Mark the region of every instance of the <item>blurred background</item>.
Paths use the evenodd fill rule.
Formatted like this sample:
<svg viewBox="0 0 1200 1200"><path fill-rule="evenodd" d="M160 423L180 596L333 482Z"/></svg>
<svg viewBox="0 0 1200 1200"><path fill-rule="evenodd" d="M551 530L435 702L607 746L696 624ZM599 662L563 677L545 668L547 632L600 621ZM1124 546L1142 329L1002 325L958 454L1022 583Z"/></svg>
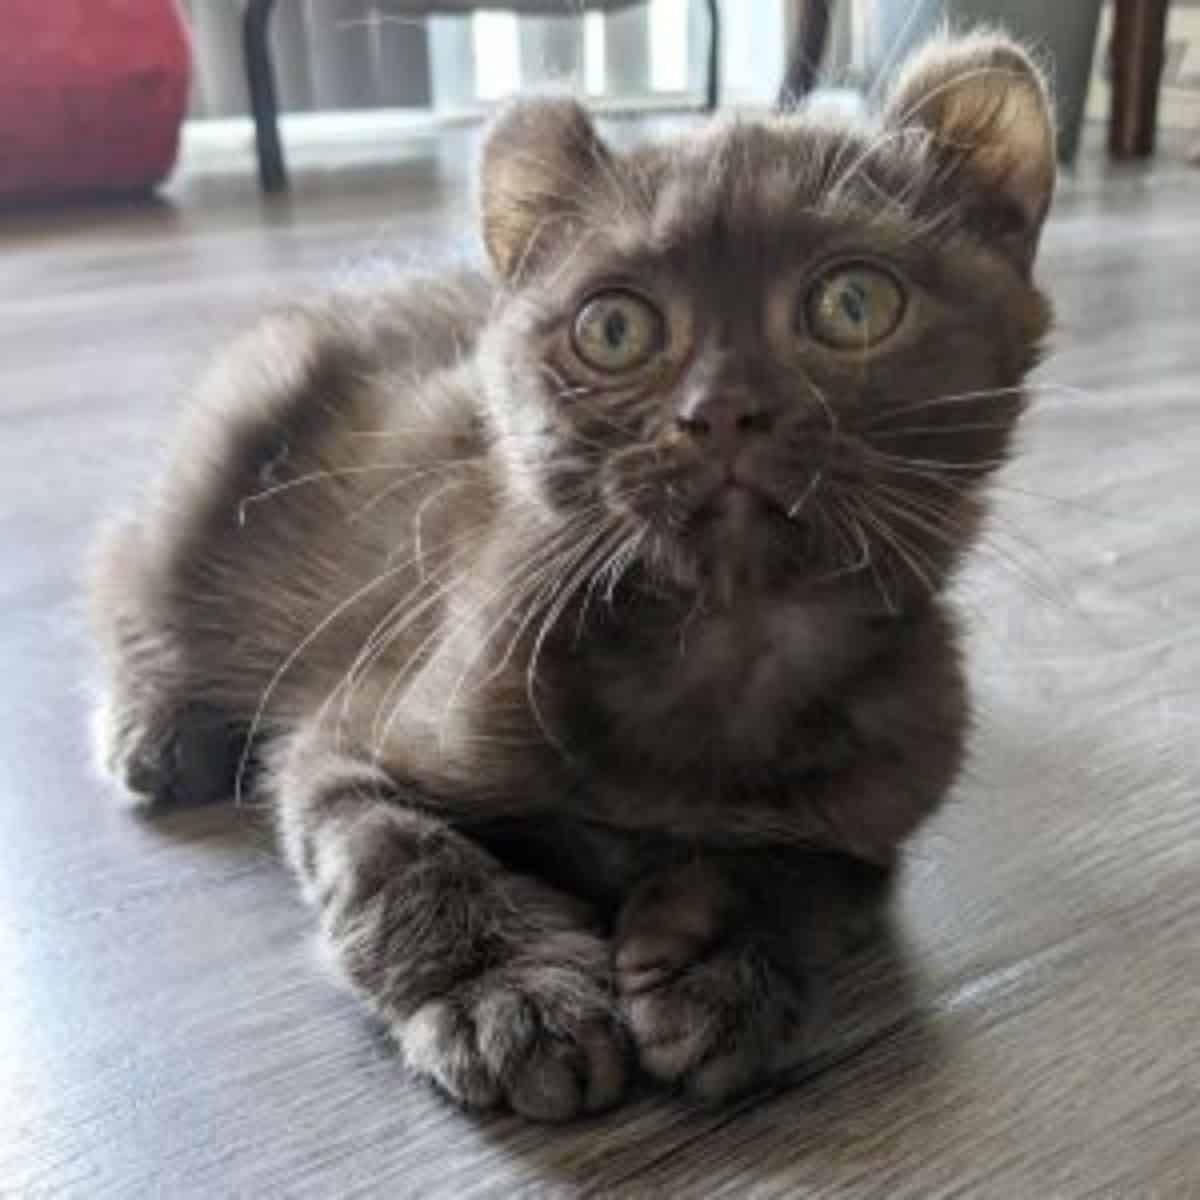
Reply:
<svg viewBox="0 0 1200 1200"><path fill-rule="evenodd" d="M146 189L176 172L237 173L259 166L268 190L283 189L287 165L328 167L390 159L438 128L476 121L505 96L523 90L566 85L606 113L659 113L712 106L769 107L785 88L794 99L815 87L835 90L844 102L868 92L912 43L944 18L961 25L982 21L1006 25L1038 47L1057 79L1064 159L1073 158L1080 133L1123 121L1112 147L1119 154L1148 154L1158 133L1168 153L1187 155L1200 135L1200 0L755 0L532 0L478 5L463 0L34 0L4 0L5 44L0 50L0 195L12 199Z"/></svg>

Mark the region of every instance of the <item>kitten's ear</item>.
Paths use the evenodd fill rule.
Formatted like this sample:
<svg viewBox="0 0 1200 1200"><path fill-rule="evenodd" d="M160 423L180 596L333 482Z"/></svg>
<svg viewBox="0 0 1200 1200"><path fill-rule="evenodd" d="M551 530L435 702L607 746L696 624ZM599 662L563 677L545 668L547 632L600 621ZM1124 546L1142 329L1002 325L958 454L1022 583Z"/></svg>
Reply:
<svg viewBox="0 0 1200 1200"><path fill-rule="evenodd" d="M487 250L500 275L508 280L534 266L549 248L562 240L581 211L579 201L610 157L584 109L572 99L543 98L517 101L506 108L495 121L484 143L481 170L482 233Z"/></svg>
<svg viewBox="0 0 1200 1200"><path fill-rule="evenodd" d="M1025 50L1005 35L981 32L962 37L941 36L919 48L899 74L885 108L884 121L894 128L917 129L930 135L930 151L938 160L939 175L952 187L961 187L967 195L972 217L982 232L998 242L1026 269L1031 264L1053 191L1056 171L1054 119L1044 75Z"/></svg>

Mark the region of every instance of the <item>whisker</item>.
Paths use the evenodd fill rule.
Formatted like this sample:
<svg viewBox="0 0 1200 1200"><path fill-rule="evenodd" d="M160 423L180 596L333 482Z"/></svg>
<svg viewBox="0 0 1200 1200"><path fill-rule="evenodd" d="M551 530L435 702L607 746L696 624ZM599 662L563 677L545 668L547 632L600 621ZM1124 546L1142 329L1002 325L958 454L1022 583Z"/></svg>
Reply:
<svg viewBox="0 0 1200 1200"><path fill-rule="evenodd" d="M537 609L539 598L547 589L538 585L549 576L551 584L585 554L596 539L603 536L607 526L602 525L593 532L590 540L586 537L574 545L568 545L565 550L557 550L562 541L573 541L581 533L585 532L587 517L577 517L551 547L558 552L527 581L523 595L520 591L515 601L506 608L496 626L500 626L519 609L526 600L530 602L527 614L520 623L503 656L485 678L485 682L499 675L507 667L524 631ZM603 512L601 505L592 506L592 512ZM490 632L482 641L485 646L490 640Z"/></svg>
<svg viewBox="0 0 1200 1200"><path fill-rule="evenodd" d="M473 460L456 467L452 466L432 467L424 471L419 471L387 486L348 516L347 521L358 522L387 499L409 486L427 479L475 465ZM418 511L422 510L430 499L456 487L464 486L467 480L454 480L434 490L421 504Z"/></svg>
<svg viewBox="0 0 1200 1200"><path fill-rule="evenodd" d="M629 536L626 549L620 553L609 570L609 581L605 593L605 602L611 608L614 602L614 596L616 589L637 558L647 535L647 531L645 526Z"/></svg>
<svg viewBox="0 0 1200 1200"><path fill-rule="evenodd" d="M607 581L605 589L605 602L611 608L616 587L644 538L646 530L626 531L625 537L619 540L603 564L594 570L583 597L576 623L575 643L582 639L586 624L587 613L593 596L599 587Z"/></svg>
<svg viewBox="0 0 1200 1200"><path fill-rule="evenodd" d="M884 502L895 516L955 549L961 545L962 527L947 519L951 515L935 504L923 503L917 498L901 490L878 484L878 489L886 494ZM983 533L973 539L971 548L977 553L993 556L995 560L1010 570L1025 585L1030 587L1043 599L1056 606L1062 606L1067 599L1053 580L1041 578L1010 551L997 544L993 536Z"/></svg>
<svg viewBox="0 0 1200 1200"><path fill-rule="evenodd" d="M882 460L877 463L879 469L892 474L920 479L957 495L965 495L969 491L959 481L946 478L938 473L941 469L941 460L908 460L898 456L881 455L877 452L869 451L873 456ZM1114 521L1134 521L1129 515L1099 508L1073 498L1060 497L1036 491L1006 482L1003 478L989 478L985 486L989 492L1009 493L1041 501ZM905 464L923 462L930 464L925 468ZM954 469L957 465L949 462L948 467Z"/></svg>
<svg viewBox="0 0 1200 1200"><path fill-rule="evenodd" d="M828 515L832 527L837 537L840 546L844 546L841 523L838 518L845 518L848 532L857 544L858 552L857 560L853 557L855 546L849 546L850 555L844 563L836 570L820 577L819 582L825 582L849 574L855 574L868 568L871 562L870 545L863 532L860 524L847 512L843 510L835 496Z"/></svg>
<svg viewBox="0 0 1200 1200"><path fill-rule="evenodd" d="M596 565L610 549L606 542L571 578L567 579L559 586L557 597L553 599L536 636L525 674L525 693L533 716L543 734L551 744L566 758L566 752L546 723L536 698L537 668L545 642L556 625L564 609L583 582L589 578Z"/></svg>
<svg viewBox="0 0 1200 1200"><path fill-rule="evenodd" d="M843 495L842 499L847 517L851 520L856 537L861 541L867 568L874 580L885 609L888 613L894 615L899 612L899 607L885 586L875 555L871 554L864 524L865 513L853 497Z"/></svg>
<svg viewBox="0 0 1200 1200"><path fill-rule="evenodd" d="M810 499L824 480L825 475L824 471L817 471L796 500L792 502L786 510L786 514L789 520L796 520L803 510Z"/></svg>
<svg viewBox="0 0 1200 1200"><path fill-rule="evenodd" d="M1014 424L1010 421L996 422L979 421L940 425L915 426L885 429L872 434L873 439L889 438L889 439L913 436L941 435L946 436L964 432L983 431L1002 431L1012 429Z"/></svg>
<svg viewBox="0 0 1200 1200"><path fill-rule="evenodd" d="M445 637L445 630L439 626L423 639L401 667L385 691L377 707L376 718L372 726L372 742L375 747L375 762L379 761L400 708L399 703L392 705L392 697L405 685L415 686L419 676L409 678L411 669L435 642L442 638L442 645L421 667L422 672L431 669L433 664L450 643ZM553 532L542 546L530 557L523 559L513 571L504 576L498 585L473 608L472 612L481 612L493 599L511 588L528 590L528 585L520 585L519 581L524 573L536 573L544 564L544 557L555 555L560 545L577 535L579 526L591 512L585 510L577 519ZM389 715L383 720L385 710Z"/></svg>
<svg viewBox="0 0 1200 1200"><path fill-rule="evenodd" d="M417 584L390 606L365 639L363 645L348 669L318 710L318 720L323 720L325 713L340 691L344 694L338 726L339 731L348 719L350 706L359 682L370 670L401 630L395 630L393 623L400 614L413 611L413 601L423 587L434 581L440 582L432 595L418 608L417 617L444 596L448 585L444 584L460 561L474 550L479 536L488 526L482 524L466 530L445 544L458 549L441 564L432 577L422 572ZM416 566L418 557L415 553L396 566L398 571Z"/></svg>
<svg viewBox="0 0 1200 1200"><path fill-rule="evenodd" d="M544 596L552 594L556 583L590 547L591 543L584 543L575 554L569 551L547 566L537 577L528 591L526 610L504 652L487 679L495 678L507 668L523 636L538 614ZM512 614L520 606L519 602L508 610ZM548 576L550 582L537 587Z"/></svg>
<svg viewBox="0 0 1200 1200"><path fill-rule="evenodd" d="M863 505L859 510L858 515L886 543L890 546L931 596L936 593L937 587L928 571L933 569L933 563L923 555L896 531L894 527L886 522L875 507Z"/></svg>
<svg viewBox="0 0 1200 1200"><path fill-rule="evenodd" d="M245 497L239 501L237 509L237 519L239 526L244 526L246 519L246 511L250 506L303 486L325 481L405 468L406 464L386 463L325 470L311 472L269 487Z"/></svg>
<svg viewBox="0 0 1200 1200"><path fill-rule="evenodd" d="M376 706L375 716L372 722L370 740L373 747L373 762L379 764L391 734L392 727L401 710L401 701L392 701L406 685L411 689L417 682L423 672L429 670L448 644L445 627L436 623L434 628L417 644L386 687ZM389 634L380 654L385 652L406 630L421 612L406 613ZM438 589L435 599L440 600L449 595L461 577L456 575ZM419 672L414 677L410 672L434 644L440 641L441 645L426 659ZM515 572L502 581L501 587L509 586L518 576ZM522 563L520 570L528 569L529 563Z"/></svg>
<svg viewBox="0 0 1200 1200"><path fill-rule="evenodd" d="M920 469L932 473L942 472L961 473L983 473L995 470L1007 464L1009 459L1005 457L960 461L939 458L934 459L903 455L895 455L872 448L866 448L863 453L878 464L888 465L895 464L896 469Z"/></svg>
<svg viewBox="0 0 1200 1200"><path fill-rule="evenodd" d="M309 646L344 613L372 592L392 579L406 567L402 565L388 568L359 588L341 602L301 640L285 658L264 689L252 718L235 774L234 791L235 804L242 803L244 780L250 757L251 748L260 731L265 711L280 683L290 669Z"/></svg>
<svg viewBox="0 0 1200 1200"><path fill-rule="evenodd" d="M462 688L472 669L490 646L493 638L513 616L525 599L525 593L530 591L548 574L556 574L564 568L557 558L534 572L524 588L518 587L515 580L530 568L528 562L522 562L515 572L504 578L484 599L476 608L481 612L495 600L512 590L517 590L517 598L509 604L476 641L475 650L466 660L447 696L439 737L444 744L445 727ZM506 663L519 640L526 623L523 620L501 663ZM491 670L482 682L486 683L502 672L503 665ZM530 603L531 610L536 610L536 603ZM576 555L584 552L577 549ZM576 561L573 556L568 562Z"/></svg>
<svg viewBox="0 0 1200 1200"><path fill-rule="evenodd" d="M944 405L969 403L973 401L1050 391L1085 399L1094 399L1094 393L1072 386L1050 382L1028 382L1019 385L981 389L959 393L932 397L917 401L907 402L887 408L877 413L872 421L865 427L871 429L897 416Z"/></svg>

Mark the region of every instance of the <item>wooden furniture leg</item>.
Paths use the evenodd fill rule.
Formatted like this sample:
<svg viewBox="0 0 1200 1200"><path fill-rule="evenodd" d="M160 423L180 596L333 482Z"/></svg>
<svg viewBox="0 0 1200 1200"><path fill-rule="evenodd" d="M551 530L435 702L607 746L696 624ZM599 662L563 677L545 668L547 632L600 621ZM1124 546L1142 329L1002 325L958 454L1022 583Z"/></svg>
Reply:
<svg viewBox="0 0 1200 1200"><path fill-rule="evenodd" d="M1168 0L1115 0L1112 46L1112 92L1109 131L1109 150L1114 158L1145 157L1154 153L1159 86L1164 60L1164 46Z"/></svg>

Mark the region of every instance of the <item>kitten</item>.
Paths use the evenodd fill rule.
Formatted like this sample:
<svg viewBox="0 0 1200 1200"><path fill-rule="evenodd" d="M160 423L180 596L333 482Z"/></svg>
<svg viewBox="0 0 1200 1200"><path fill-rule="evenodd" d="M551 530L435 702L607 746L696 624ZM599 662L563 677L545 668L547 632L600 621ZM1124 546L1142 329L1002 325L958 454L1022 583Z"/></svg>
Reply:
<svg viewBox="0 0 1200 1200"><path fill-rule="evenodd" d="M103 542L92 592L108 682L96 729L105 765L135 799L149 803L221 797L250 782L273 804L284 849L340 971L400 1042L408 1064L462 1103L558 1120L615 1103L634 1066L700 1099L718 1100L794 1063L804 1053L814 974L883 903L899 846L945 795L961 763L968 712L954 623L942 593L979 525L984 481L1006 456L1050 312L1029 276L1054 180L1052 125L1041 75L1020 48L995 35L928 44L902 71L875 130L840 129L803 116L719 121L670 145L614 153L569 100L518 102L493 126L482 157L482 231L492 268L297 305L268 317L227 352L203 384L169 470L141 514Z"/></svg>

